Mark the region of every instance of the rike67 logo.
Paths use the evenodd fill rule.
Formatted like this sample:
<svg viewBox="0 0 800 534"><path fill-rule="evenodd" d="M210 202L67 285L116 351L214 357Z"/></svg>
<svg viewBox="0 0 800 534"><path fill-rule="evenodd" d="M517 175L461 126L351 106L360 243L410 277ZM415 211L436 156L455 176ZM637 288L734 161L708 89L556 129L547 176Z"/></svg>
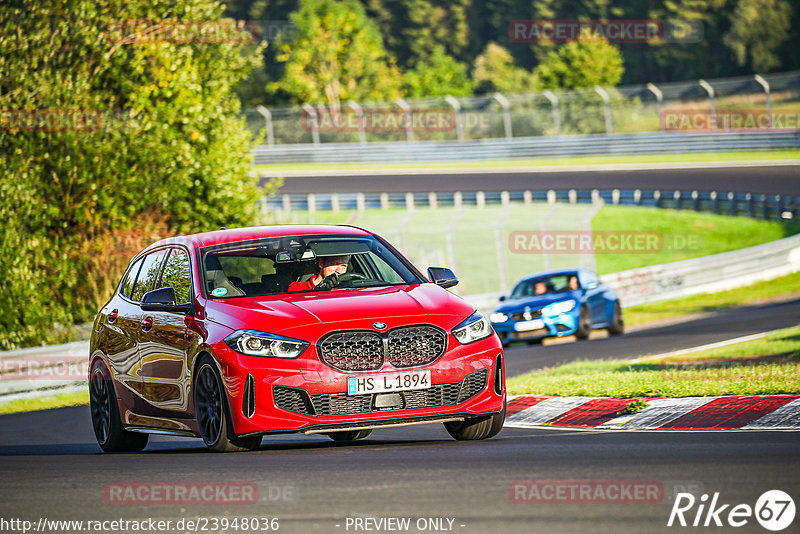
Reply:
<svg viewBox="0 0 800 534"><path fill-rule="evenodd" d="M748 504L724 504L719 500L720 492L715 492L709 502L709 494L702 494L698 500L690 493L678 493L666 526L678 525L684 527L691 525L695 527L722 526L741 527L749 523L754 516L756 520L763 528L772 531L781 531L791 525L795 517L796 510L794 501L788 494L780 490L771 490L762 494L757 500L753 508Z"/></svg>

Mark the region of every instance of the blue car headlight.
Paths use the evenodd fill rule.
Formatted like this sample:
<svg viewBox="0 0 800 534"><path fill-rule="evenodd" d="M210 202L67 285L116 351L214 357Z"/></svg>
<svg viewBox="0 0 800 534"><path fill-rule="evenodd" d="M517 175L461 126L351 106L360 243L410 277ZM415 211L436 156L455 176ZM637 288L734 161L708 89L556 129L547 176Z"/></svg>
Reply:
<svg viewBox="0 0 800 534"><path fill-rule="evenodd" d="M452 332L455 338L462 344L468 344L490 336L493 332L490 322L480 313L476 311L468 318L453 329Z"/></svg>
<svg viewBox="0 0 800 534"><path fill-rule="evenodd" d="M576 305L576 302L574 299L567 300L553 303L543 308L543 314L548 315L558 315L569 312L574 309Z"/></svg>
<svg viewBox="0 0 800 534"><path fill-rule="evenodd" d="M252 330L238 330L223 340L229 347L239 353L252 356L286 358L298 358L310 344L304 341L269 333Z"/></svg>
<svg viewBox="0 0 800 534"><path fill-rule="evenodd" d="M506 322L509 318L507 314L500 312L496 312L491 314L489 318L492 324L493 323L502 323Z"/></svg>

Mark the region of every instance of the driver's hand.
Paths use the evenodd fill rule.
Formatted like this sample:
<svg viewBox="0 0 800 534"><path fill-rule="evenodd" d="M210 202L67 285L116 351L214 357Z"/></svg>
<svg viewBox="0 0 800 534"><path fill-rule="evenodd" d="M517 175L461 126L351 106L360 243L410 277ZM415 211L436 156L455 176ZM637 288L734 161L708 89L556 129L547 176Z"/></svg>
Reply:
<svg viewBox="0 0 800 534"><path fill-rule="evenodd" d="M316 290L324 290L331 289L335 287L339 284L339 277L338 273L332 273L323 279L318 285L313 288Z"/></svg>

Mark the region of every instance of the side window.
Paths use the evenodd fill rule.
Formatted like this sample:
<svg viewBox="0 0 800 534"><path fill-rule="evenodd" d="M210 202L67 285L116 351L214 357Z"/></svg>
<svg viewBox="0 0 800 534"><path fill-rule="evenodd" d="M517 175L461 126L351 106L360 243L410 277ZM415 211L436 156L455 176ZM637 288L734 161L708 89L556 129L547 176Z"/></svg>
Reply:
<svg viewBox="0 0 800 534"><path fill-rule="evenodd" d="M190 302L191 286L191 273L189 257L185 250L178 248L173 248L171 253L168 258L162 274L160 287L171 287L175 290L176 302L178 304Z"/></svg>
<svg viewBox="0 0 800 534"><path fill-rule="evenodd" d="M126 274L121 287L121 293L125 296L131 299L131 296L135 282L143 260L145 258L139 258L130 268Z"/></svg>
<svg viewBox="0 0 800 534"><path fill-rule="evenodd" d="M159 250L149 254L145 257L133 290L131 299L137 302L141 301L144 294L158 288L159 274L166 258L167 250Z"/></svg>

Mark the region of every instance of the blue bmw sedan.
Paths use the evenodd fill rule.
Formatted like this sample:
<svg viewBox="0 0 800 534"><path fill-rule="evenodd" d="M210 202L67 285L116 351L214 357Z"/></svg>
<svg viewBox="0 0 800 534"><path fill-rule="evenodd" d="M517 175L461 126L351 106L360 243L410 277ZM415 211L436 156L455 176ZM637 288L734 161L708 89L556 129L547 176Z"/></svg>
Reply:
<svg viewBox="0 0 800 534"><path fill-rule="evenodd" d="M502 304L491 314L490 319L494 328L504 345L517 341L536 343L547 337L560 337L574 335L579 339L587 339L592 329L607 329L610 335L621 335L625 328L619 299L611 288L601 283L595 274L585 269L568 269L540 273L526 277L518 282L508 298L501 297Z"/></svg>

